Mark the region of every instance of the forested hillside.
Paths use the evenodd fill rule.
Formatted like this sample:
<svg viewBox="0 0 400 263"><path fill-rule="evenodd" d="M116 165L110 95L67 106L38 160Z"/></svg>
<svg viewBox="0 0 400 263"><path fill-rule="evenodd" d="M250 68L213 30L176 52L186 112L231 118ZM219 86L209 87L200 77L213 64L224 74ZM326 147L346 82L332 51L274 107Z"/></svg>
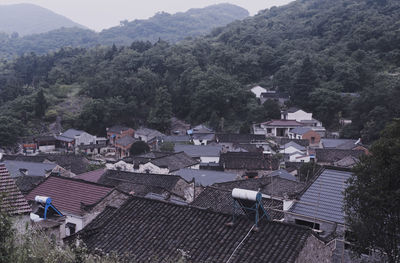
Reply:
<svg viewBox="0 0 400 263"><path fill-rule="evenodd" d="M400 2L393 0L374 1L370 0L299 0L286 6L263 11L255 16L215 30L207 37L184 41L174 45L161 40L153 44L149 42L135 42L126 47L100 47L89 49L66 49L43 56L27 55L0 65L0 92L2 124L7 117L8 129L18 134L32 131L40 123L53 121L59 115L64 126L75 126L96 134L103 134L105 127L117 123L135 126L146 123L158 128L161 120L156 115L169 116L174 115L195 124L205 122L219 130L246 131L251 123L267 120L276 109L276 105L269 103L261 106L247 88L255 83L265 87L290 92L291 103L310 111L329 128L336 129L339 117L351 118L354 123L341 132L343 136L356 138L361 135L366 143L375 140L386 123L400 114L400 106L397 100L400 96L399 68L400 64ZM67 112L64 106L73 104L77 98L85 102L81 109ZM27 131L16 129L20 123L26 123ZM39 90L44 91L44 102ZM160 104L161 97L167 98Z"/></svg>
<svg viewBox="0 0 400 263"><path fill-rule="evenodd" d="M82 26L65 17L55 13L49 10L36 5L23 3L25 4L4 5L0 5L0 33L5 33L12 36L13 38L17 37L16 33L20 36L43 33L64 27L68 28L72 27L85 28Z"/></svg>
<svg viewBox="0 0 400 263"><path fill-rule="evenodd" d="M145 20L121 21L121 25L104 30L100 34L90 30L79 28L60 28L46 33L19 37L14 35L0 34L0 58L10 58L16 55L20 55L31 52L38 54L45 54L51 51L55 51L62 47L93 47L97 45L129 45L134 41L150 41L153 43L160 39L174 43L189 37L195 37L208 34L213 29L217 27L224 26L235 20L243 19L249 15L248 11L238 6L227 4L220 4L203 8L191 9L186 12L182 12L171 15L163 12ZM49 20L49 27L51 23Z"/></svg>

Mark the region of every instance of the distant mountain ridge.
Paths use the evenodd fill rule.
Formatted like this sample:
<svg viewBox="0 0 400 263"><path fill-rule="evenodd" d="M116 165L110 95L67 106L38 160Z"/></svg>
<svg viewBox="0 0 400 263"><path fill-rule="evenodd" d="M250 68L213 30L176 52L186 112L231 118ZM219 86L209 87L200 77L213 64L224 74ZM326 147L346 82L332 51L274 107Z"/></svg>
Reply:
<svg viewBox="0 0 400 263"><path fill-rule="evenodd" d="M0 5L0 32L10 34L17 32L21 36L43 33L64 27L67 28L73 27L84 28L86 27L74 22L70 19L37 5L23 3L25 4Z"/></svg>
<svg viewBox="0 0 400 263"><path fill-rule="evenodd" d="M224 26L236 20L240 20L249 16L249 12L245 9L231 4L219 4L202 8L190 9L185 12L180 12L172 15L164 12L158 13L154 16L146 20L123 21L120 26L104 30L99 33L86 29L77 27L71 28L59 28L45 33L23 36L25 37L14 37L6 35L0 33L0 58L9 58L31 52L42 54L57 50L63 47L92 47L98 45L129 45L133 42L138 40L155 42L160 39L175 43L188 37L196 37L208 34L215 28ZM0 18L0 22L5 18Z"/></svg>

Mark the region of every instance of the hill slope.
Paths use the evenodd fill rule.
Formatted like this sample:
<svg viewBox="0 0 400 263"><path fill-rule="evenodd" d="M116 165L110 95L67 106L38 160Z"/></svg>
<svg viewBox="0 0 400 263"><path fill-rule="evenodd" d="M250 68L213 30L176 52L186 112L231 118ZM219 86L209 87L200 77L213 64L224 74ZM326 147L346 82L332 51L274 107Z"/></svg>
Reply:
<svg viewBox="0 0 400 263"><path fill-rule="evenodd" d="M0 5L0 31L9 34L16 32L21 36L42 33L61 28L62 27L75 27L84 28L84 27L63 16L57 14L49 10L33 4L17 4L13 5Z"/></svg>
<svg viewBox="0 0 400 263"><path fill-rule="evenodd" d="M235 20L242 19L248 16L248 11L240 7L229 4L220 4L198 9L191 9L185 12L172 15L165 13L160 13L147 20L136 20L129 22L125 21L124 25L111 28L98 33L92 31L79 28L63 28L54 30L46 33L33 35L17 38L13 38L0 34L0 57L7 58L26 53L33 52L41 54L56 50L62 47L87 47L99 45L129 45L136 40L147 40L154 42L161 38L162 39L171 42L176 42L184 39L188 37L196 37L210 33L212 29L226 25Z"/></svg>
<svg viewBox="0 0 400 263"><path fill-rule="evenodd" d="M77 94L84 95L89 99L80 112L62 119L67 123L94 133L104 131L104 127L117 123L135 126L149 124L157 119L149 113L162 112L156 103L157 93L170 94L172 114L193 124L208 122L214 129L236 131L247 131L250 123L269 120L275 105L260 105L247 89L251 85L259 84L265 87L290 92L291 103L310 111L330 129L339 129L338 120L342 117L353 119L353 124L342 133L355 139L362 135L364 142L372 141L377 138L384 125L394 117L400 117L400 104L396 101L400 96L400 33L399 29L400 13L400 0L299 0L287 6L266 10L253 17L214 30L212 34L172 45L164 41L151 42L135 42L128 47L99 47L88 49L65 49L44 56L28 55L11 62L0 64L0 105L0 112L28 123L38 118L34 116L35 96L40 87L44 89L50 106L45 116L50 119L58 112L57 103Z"/></svg>
<svg viewBox="0 0 400 263"><path fill-rule="evenodd" d="M102 43L109 44L113 43L118 44L130 45L132 41L139 40L147 40L155 43L159 38L171 42L177 42L187 37L194 37L210 33L213 28L224 26L235 20L239 20L243 19L249 15L248 11L240 7L230 4L219 4L201 8L191 9L185 12L180 12L172 15L164 12L158 14L146 20L136 20L124 23L122 26L101 31L100 36Z"/></svg>

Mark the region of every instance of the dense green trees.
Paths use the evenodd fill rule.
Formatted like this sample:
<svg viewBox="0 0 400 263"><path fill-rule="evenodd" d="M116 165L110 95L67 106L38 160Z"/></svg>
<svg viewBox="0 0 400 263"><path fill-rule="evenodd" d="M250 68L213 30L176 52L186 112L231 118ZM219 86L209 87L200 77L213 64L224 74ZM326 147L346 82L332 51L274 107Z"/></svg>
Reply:
<svg viewBox="0 0 400 263"><path fill-rule="evenodd" d="M400 120L398 118L385 128L380 139L373 144L370 150L372 154L362 158L360 162L354 169L354 173L349 182L349 186L345 192L345 210L347 217L347 222L354 238L354 250L361 253L368 249L380 252L390 262L399 262L400 258L400 205L400 178L399 174L400 166Z"/></svg>
<svg viewBox="0 0 400 263"><path fill-rule="evenodd" d="M136 155L146 153L150 151L150 148L146 142L142 141L137 141L133 143L130 149L130 155Z"/></svg>
<svg viewBox="0 0 400 263"><path fill-rule="evenodd" d="M157 119L161 115L156 96L158 87L164 87L170 95L172 108L166 116L175 116L193 124L208 123L218 130L231 131L248 131L252 123L279 117L276 105L260 105L248 90L253 85L261 83L263 86L292 94L290 105L300 106L310 111L329 128L336 128L339 117L353 119L353 124L345 128L343 135L350 137L363 137L363 142L368 143L378 138L379 132L391 118L398 116L399 110L395 98L399 97L399 82L397 69L400 65L399 30L394 26L400 17L400 2L391 0L379 5L374 2L362 0L356 5L350 5L348 0L308 0L294 2L286 6L263 11L251 18L214 30L209 36L186 40L174 45L160 39L154 44L147 42L135 42L126 47L98 47L89 49L67 48L42 56L28 53L14 61L0 61L0 115L9 115L33 126L39 121L35 115L35 96L42 88L50 110L69 114L61 114L63 124L75 126L97 134L103 134L105 127L118 123L136 127L151 124L165 131L168 125ZM71 112L57 109L73 101L74 97L79 97L82 102ZM76 87L76 92L60 92L61 87Z"/></svg>
<svg viewBox="0 0 400 263"><path fill-rule="evenodd" d="M171 123L172 113L172 107L171 96L168 91L166 87L161 87L156 90L155 104L154 108L150 111L149 124L156 129L164 132L169 131Z"/></svg>

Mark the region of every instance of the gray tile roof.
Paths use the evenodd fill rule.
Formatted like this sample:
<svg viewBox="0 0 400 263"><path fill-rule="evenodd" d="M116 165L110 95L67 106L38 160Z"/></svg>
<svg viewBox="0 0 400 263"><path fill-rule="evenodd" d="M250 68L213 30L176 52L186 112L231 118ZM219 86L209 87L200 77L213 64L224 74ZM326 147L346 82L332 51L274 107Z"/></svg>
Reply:
<svg viewBox="0 0 400 263"><path fill-rule="evenodd" d="M116 133L120 133L122 132L130 129L129 127L118 125L114 125L116 126L113 126L106 131L109 132Z"/></svg>
<svg viewBox="0 0 400 263"><path fill-rule="evenodd" d="M345 139L321 139L321 143L323 146L323 148L327 148L344 149L348 149L348 150L352 149L357 146L356 145L357 140Z"/></svg>
<svg viewBox="0 0 400 263"><path fill-rule="evenodd" d="M189 143L190 141L191 140L189 135L174 135L170 136L165 136L161 137L161 140L164 142L183 143Z"/></svg>
<svg viewBox="0 0 400 263"><path fill-rule="evenodd" d="M198 164L199 162L195 160L184 152L177 152L179 153L172 154L167 156L154 159L150 161L153 164L159 167L166 167L168 168L170 172L176 171L180 169L192 166Z"/></svg>
<svg viewBox="0 0 400 263"><path fill-rule="evenodd" d="M285 149L291 146L301 151L305 151L306 149L305 147L300 145L293 141L291 141L285 144L286 145L281 146L281 149Z"/></svg>
<svg viewBox="0 0 400 263"><path fill-rule="evenodd" d="M291 131L290 132L290 133L294 133L300 135L302 135L306 133L311 130L313 130L309 127L298 127L296 128Z"/></svg>
<svg viewBox="0 0 400 263"><path fill-rule="evenodd" d="M188 169L182 169L177 171L173 174L179 175L187 181L191 181L195 179L196 186L197 185L207 186L212 184L225 182L234 181L237 177L237 175L233 173L229 173L217 171L208 170Z"/></svg>
<svg viewBox="0 0 400 263"><path fill-rule="evenodd" d="M17 177L22 176L21 169L28 171L24 174L31 176L44 176L49 172L54 169L57 165L57 164L48 163L28 162L23 161L5 160L4 163L7 169L10 173L10 174L13 178Z"/></svg>
<svg viewBox="0 0 400 263"><path fill-rule="evenodd" d="M184 152L190 156L193 157L219 157L222 149L222 146L218 145L175 145L175 149L174 147L175 152Z"/></svg>
<svg viewBox="0 0 400 263"><path fill-rule="evenodd" d="M345 222L344 212L342 211L343 203L343 192L346 187L346 181L351 177L351 172L345 171L326 169L321 174L309 187L302 195L297 203L294 204L290 211L294 213L303 215L308 217L330 221L344 224Z"/></svg>
<svg viewBox="0 0 400 263"><path fill-rule="evenodd" d="M136 140L132 137L128 135L126 136L125 136L121 138L116 141L116 144L124 146L128 146L134 143Z"/></svg>
<svg viewBox="0 0 400 263"><path fill-rule="evenodd" d="M317 162L322 163L330 163L332 164L348 156L352 156L358 158L366 153L363 152L365 151L357 150L336 149L315 149L315 154Z"/></svg>
<svg viewBox="0 0 400 263"><path fill-rule="evenodd" d="M163 136L165 135L156 130L143 127L142 127L135 131L135 136L147 136L149 140L155 137L159 136Z"/></svg>
<svg viewBox="0 0 400 263"><path fill-rule="evenodd" d="M272 176L277 176L284 179L295 181L297 181L296 177L293 175L289 173L285 170L281 169L282 170L278 170L274 171L270 174L267 176L274 177Z"/></svg>
<svg viewBox="0 0 400 263"><path fill-rule="evenodd" d="M69 129L60 135L63 137L71 138L75 138L75 136L78 136L85 132L84 131L73 129Z"/></svg>

